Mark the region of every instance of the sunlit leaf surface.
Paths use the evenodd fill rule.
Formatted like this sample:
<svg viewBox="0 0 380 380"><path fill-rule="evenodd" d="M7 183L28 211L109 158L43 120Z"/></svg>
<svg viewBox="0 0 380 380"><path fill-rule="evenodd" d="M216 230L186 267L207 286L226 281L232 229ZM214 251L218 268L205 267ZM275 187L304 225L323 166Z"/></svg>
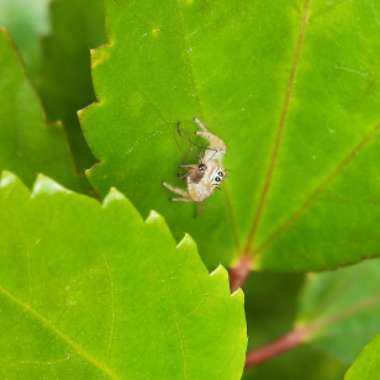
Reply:
<svg viewBox="0 0 380 380"><path fill-rule="evenodd" d="M32 193L12 174L4 173L0 185L0 320L2 331L0 335L1 368L0 377L6 379L135 379L216 379L240 379L244 362L246 339L242 291L230 295L227 272L221 267L209 275L198 255L195 244L188 235L177 245L162 217L153 211L145 222L125 197L113 188L107 196L102 205L93 199L68 191L48 178L40 176L34 185Z"/></svg>

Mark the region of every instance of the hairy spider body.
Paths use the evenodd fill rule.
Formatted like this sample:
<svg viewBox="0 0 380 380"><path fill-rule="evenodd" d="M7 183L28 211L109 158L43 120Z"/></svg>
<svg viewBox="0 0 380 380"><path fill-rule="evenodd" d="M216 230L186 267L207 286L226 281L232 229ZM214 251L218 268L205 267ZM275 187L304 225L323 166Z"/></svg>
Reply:
<svg viewBox="0 0 380 380"><path fill-rule="evenodd" d="M172 186L165 182L163 184L166 188L179 196L172 199L173 201L186 202L201 202L208 198L220 185L224 178L225 172L223 164L223 160L226 153L226 145L220 138L208 131L206 127L198 118L193 118L198 127L197 135L201 136L207 140L209 144L202 156L198 164L186 165L181 166L187 170L187 173L185 177L187 185L187 190Z"/></svg>

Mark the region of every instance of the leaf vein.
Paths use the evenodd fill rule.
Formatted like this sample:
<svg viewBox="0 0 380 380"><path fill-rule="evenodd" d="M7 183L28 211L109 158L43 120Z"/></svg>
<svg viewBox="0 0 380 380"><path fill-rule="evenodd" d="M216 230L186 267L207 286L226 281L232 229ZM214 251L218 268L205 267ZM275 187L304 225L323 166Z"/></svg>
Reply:
<svg viewBox="0 0 380 380"><path fill-rule="evenodd" d="M330 183L340 175L343 171L371 141L379 135L380 131L380 123L354 147L332 171L328 176L323 179L306 200L301 207L300 207L287 219L260 245L255 249L256 254L260 254L286 230L296 222L299 218L302 215L313 206L316 201L327 188Z"/></svg>
<svg viewBox="0 0 380 380"><path fill-rule="evenodd" d="M19 307L23 312L31 317L53 335L58 338L68 346L74 352L100 371L107 375L110 379L115 380L120 380L120 377L115 374L106 364L102 362L97 358L92 355L88 352L79 344L70 337L55 326L52 322L30 306L30 305L25 303L3 287L0 285L0 294L6 299Z"/></svg>
<svg viewBox="0 0 380 380"><path fill-rule="evenodd" d="M309 19L311 0L305 0L301 17L299 30L294 52L283 103L272 149L270 155L265 177L258 204L251 227L248 234L244 250L244 254L250 251L252 245L255 239L257 231L267 204L268 197L277 163L278 158L283 139L287 117L289 112L289 108L292 96L297 73L305 38L306 30Z"/></svg>
<svg viewBox="0 0 380 380"><path fill-rule="evenodd" d="M324 318L316 319L310 323L311 331L316 334L322 328L335 323L340 322L344 320L349 318L354 315L365 311L380 304L380 293L373 297L363 300L359 302L340 312Z"/></svg>
<svg viewBox="0 0 380 380"><path fill-rule="evenodd" d="M105 254L102 254L103 257L107 274L110 288L110 293L111 315L111 322L109 332L107 351L107 358L109 359L111 351L114 338L115 318L115 312L114 291L114 283L113 281L111 269L107 258Z"/></svg>

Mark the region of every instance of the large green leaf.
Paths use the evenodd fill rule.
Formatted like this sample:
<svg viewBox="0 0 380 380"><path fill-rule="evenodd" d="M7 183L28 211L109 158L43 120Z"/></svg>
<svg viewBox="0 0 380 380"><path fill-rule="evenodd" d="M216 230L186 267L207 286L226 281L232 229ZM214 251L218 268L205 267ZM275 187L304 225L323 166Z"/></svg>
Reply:
<svg viewBox="0 0 380 380"><path fill-rule="evenodd" d="M37 173L43 173L52 176L61 183L73 189L83 191L88 188L85 178L81 178L77 175L65 134L60 125L47 125L41 105L35 92L25 75L22 65L9 37L5 32L0 30L0 158L0 170L5 169L15 171L27 184L31 184Z"/></svg>
<svg viewBox="0 0 380 380"><path fill-rule="evenodd" d="M353 365L346 374L345 380L380 380L380 336L378 336L365 347L356 360Z"/></svg>
<svg viewBox="0 0 380 380"><path fill-rule="evenodd" d="M380 260L370 260L351 267L315 275L310 275L307 285L302 294L296 326L304 330L304 341L347 364L351 363L361 349L372 337L380 332Z"/></svg>
<svg viewBox="0 0 380 380"><path fill-rule="evenodd" d="M239 379L242 371L246 341L242 291L230 295L227 272L221 266L210 275L200 260L194 243L188 235L177 245L162 217L153 211L145 222L127 199L113 188L101 205L95 200L69 191L43 176L39 177L31 194L14 175L5 172L0 183L0 316L2 331L0 338L1 365L0 377L10 379L40 379L44 378L79 379Z"/></svg>
<svg viewBox="0 0 380 380"><path fill-rule="evenodd" d="M218 0L169 0L156 6L154 1L109 1L107 3L109 43L95 52L93 58L93 75L99 103L91 107L83 116L85 135L95 155L101 162L90 171L90 180L104 194L113 183L127 193L145 215L151 206L165 214L177 237L184 231L190 231L199 244L200 251L208 264L227 263L244 253L256 254L255 268L282 270L305 270L326 268L357 261L364 257L379 255L380 241L375 216L379 214L380 181L379 110L380 102L378 53L380 49L380 3L372 0L335 1L315 0L248 1ZM176 176L177 166L183 162L183 153L176 145L181 138L176 131L176 122L181 120L185 131L195 114L204 120L212 131L222 137L227 145L226 165L231 171L222 191L207 200L198 218L194 218L192 205L168 202L170 195L160 186L161 180L181 184Z"/></svg>

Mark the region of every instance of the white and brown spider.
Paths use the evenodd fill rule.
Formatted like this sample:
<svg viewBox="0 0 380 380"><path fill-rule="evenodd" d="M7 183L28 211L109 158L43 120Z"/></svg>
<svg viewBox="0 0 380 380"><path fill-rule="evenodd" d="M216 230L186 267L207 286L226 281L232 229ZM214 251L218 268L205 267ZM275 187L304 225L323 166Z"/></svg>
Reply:
<svg viewBox="0 0 380 380"><path fill-rule="evenodd" d="M179 196L172 199L173 201L184 202L201 202L208 198L221 184L225 176L225 172L223 164L223 160L226 153L226 145L220 138L209 132L207 128L198 118L194 118L194 121L199 129L196 133L207 140L209 144L202 156L198 164L186 165L181 166L187 170L185 177L187 185L187 190L175 187L163 181L163 186L174 193Z"/></svg>

